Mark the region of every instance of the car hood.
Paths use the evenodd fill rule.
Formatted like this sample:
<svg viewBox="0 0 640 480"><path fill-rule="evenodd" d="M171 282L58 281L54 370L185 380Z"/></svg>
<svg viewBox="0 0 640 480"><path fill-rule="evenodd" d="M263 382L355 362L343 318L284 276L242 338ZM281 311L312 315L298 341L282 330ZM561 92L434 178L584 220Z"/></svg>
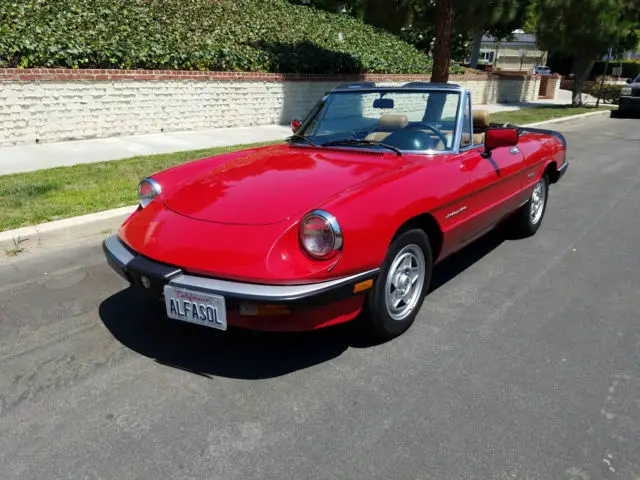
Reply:
<svg viewBox="0 0 640 480"><path fill-rule="evenodd" d="M204 221L243 225L261 225L277 223L304 213L343 191L387 172L400 168L403 164L401 157L371 152L319 149L300 147L279 146L275 148L252 151L183 180L173 188L165 188L163 196L166 207L182 215Z"/></svg>

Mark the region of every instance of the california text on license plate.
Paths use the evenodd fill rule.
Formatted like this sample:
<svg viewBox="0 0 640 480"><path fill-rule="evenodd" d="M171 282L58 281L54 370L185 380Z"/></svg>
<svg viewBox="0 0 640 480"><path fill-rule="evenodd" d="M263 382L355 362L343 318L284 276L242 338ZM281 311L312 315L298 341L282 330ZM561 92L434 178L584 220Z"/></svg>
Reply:
<svg viewBox="0 0 640 480"><path fill-rule="evenodd" d="M174 319L223 330L227 330L227 325L225 301L224 297L217 295L192 291L167 285L164 288L164 294L166 310L168 317Z"/></svg>

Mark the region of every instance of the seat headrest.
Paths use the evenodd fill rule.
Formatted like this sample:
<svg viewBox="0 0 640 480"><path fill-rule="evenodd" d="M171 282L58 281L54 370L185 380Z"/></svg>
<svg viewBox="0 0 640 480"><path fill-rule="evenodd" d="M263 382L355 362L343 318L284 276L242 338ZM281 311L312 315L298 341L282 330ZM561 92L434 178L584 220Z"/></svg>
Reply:
<svg viewBox="0 0 640 480"><path fill-rule="evenodd" d="M380 117L379 122L379 128L388 129L400 129L406 127L408 124L408 118L406 115L392 114L385 114Z"/></svg>
<svg viewBox="0 0 640 480"><path fill-rule="evenodd" d="M486 110L474 110L473 115L473 126L479 128L485 128L489 127L490 121L490 113Z"/></svg>

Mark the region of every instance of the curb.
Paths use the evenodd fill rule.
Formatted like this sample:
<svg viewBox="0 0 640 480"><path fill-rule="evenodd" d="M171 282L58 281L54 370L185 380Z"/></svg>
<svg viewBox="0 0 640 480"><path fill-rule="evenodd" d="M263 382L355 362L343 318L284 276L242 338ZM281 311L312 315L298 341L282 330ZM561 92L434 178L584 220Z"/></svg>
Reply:
<svg viewBox="0 0 640 480"><path fill-rule="evenodd" d="M2 232L0 232L0 259L5 256L4 253L11 258L12 254L29 252L68 244L79 240L101 236L105 237L116 231L121 224L135 211L138 205L119 208L81 216L64 219Z"/></svg>
<svg viewBox="0 0 640 480"><path fill-rule="evenodd" d="M607 110L600 111L568 116L545 121L522 125L523 128L530 127L535 127L549 125L569 125L590 117L599 117L607 115L611 115L612 110L607 109Z"/></svg>
<svg viewBox="0 0 640 480"><path fill-rule="evenodd" d="M58 246L87 238L104 237L116 231L119 227L138 206L135 205L46 223L7 231L0 233L0 259L3 251L9 254L17 249L22 253L34 250ZM523 125L521 127L535 127L549 125L566 125L578 122L589 117L598 117L612 114L610 110L592 112Z"/></svg>

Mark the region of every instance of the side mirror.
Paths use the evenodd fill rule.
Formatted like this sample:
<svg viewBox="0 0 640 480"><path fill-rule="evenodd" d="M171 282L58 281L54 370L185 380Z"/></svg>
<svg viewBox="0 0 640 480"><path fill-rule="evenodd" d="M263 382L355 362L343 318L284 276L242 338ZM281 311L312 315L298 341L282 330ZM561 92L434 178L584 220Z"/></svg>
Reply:
<svg viewBox="0 0 640 480"><path fill-rule="evenodd" d="M508 147L517 145L518 141L518 131L514 128L489 128L485 134L485 148L487 153L492 150L499 147Z"/></svg>
<svg viewBox="0 0 640 480"><path fill-rule="evenodd" d="M632 79L627 79L626 82L627 84L631 84L632 83Z"/></svg>
<svg viewBox="0 0 640 480"><path fill-rule="evenodd" d="M293 119L291 122L291 129L294 134L296 133L296 131L300 128L301 124L300 120L297 119Z"/></svg>

